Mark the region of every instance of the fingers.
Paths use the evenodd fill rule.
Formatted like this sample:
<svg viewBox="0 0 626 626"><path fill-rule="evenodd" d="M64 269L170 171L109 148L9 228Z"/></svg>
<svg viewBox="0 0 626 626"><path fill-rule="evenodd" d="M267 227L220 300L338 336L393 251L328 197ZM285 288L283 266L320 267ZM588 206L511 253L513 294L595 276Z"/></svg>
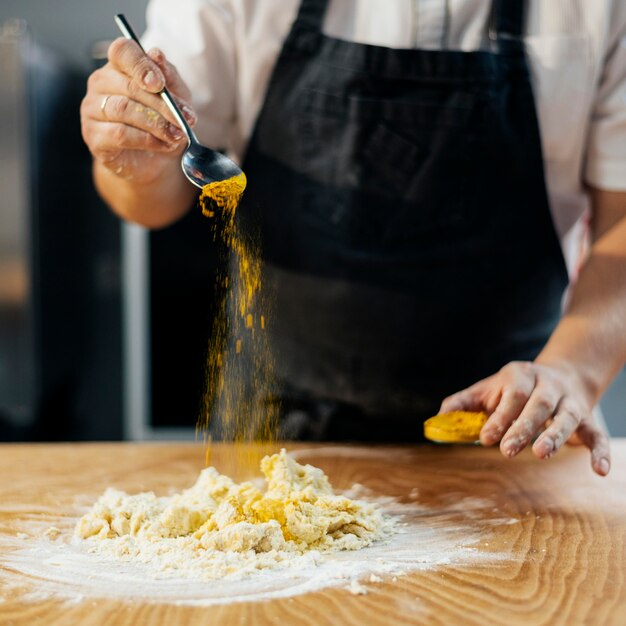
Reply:
<svg viewBox="0 0 626 626"><path fill-rule="evenodd" d="M125 96L115 95L109 97L88 95L81 104L82 132L85 141L94 157L107 164L114 160L125 150L134 150L151 152L172 153L185 145L183 133L155 111Z"/></svg>
<svg viewBox="0 0 626 626"><path fill-rule="evenodd" d="M110 46L108 52L108 58L110 63L117 69L148 91L156 94L163 90L166 84L165 78L161 69L157 63L145 54L135 42L124 38L117 38Z"/></svg>
<svg viewBox="0 0 626 626"><path fill-rule="evenodd" d="M610 470L610 444L608 435L602 427L590 419L584 419L579 426L577 432L582 442L591 451L591 464L594 471L601 476L606 476Z"/></svg>
<svg viewBox="0 0 626 626"><path fill-rule="evenodd" d="M149 153L172 153L179 149L183 149L181 145L166 143L158 139L150 133L124 124L113 122L92 122L88 129L90 136L90 148L94 156L110 169L117 169L111 166L116 165L119 157L127 151L135 151Z"/></svg>
<svg viewBox="0 0 626 626"><path fill-rule="evenodd" d="M533 445L533 451L538 458L543 459L547 459L553 456L576 431L581 421L581 416L577 413L574 405L570 406L567 401L563 401L557 408L554 418L549 426L537 439Z"/></svg>
<svg viewBox="0 0 626 626"><path fill-rule="evenodd" d="M147 54L156 62L163 73L166 80L168 90L175 99L187 122L193 127L197 121L196 115L191 105L191 92L180 76L174 65L168 61L162 51L157 48L153 48Z"/></svg>
<svg viewBox="0 0 626 626"><path fill-rule="evenodd" d="M182 80L176 69L165 57L162 51L156 48L150 50L148 54L144 53L135 42L121 38L114 41L109 48L109 61L112 66L131 79L126 95L132 96L137 95L137 90L153 94L158 94L166 87L176 99L189 123L195 124L195 115L189 102L191 97L190 91ZM161 107L152 105L147 101L145 104L159 110L164 114ZM170 117L168 112L165 117Z"/></svg>
<svg viewBox="0 0 626 626"><path fill-rule="evenodd" d="M120 123L150 133L156 138L166 143L175 144L185 139L185 135L179 127L169 121L154 109L123 95L112 95L105 98L98 105L98 99L92 98L86 101L85 105L86 113L91 119L101 122Z"/></svg>
<svg viewBox="0 0 626 626"><path fill-rule="evenodd" d="M540 384L534 390L515 423L511 426L502 440L500 446L502 452L505 456L512 457L517 454L530 443L535 435L554 414L561 396L550 388Z"/></svg>
<svg viewBox="0 0 626 626"><path fill-rule="evenodd" d="M191 99L191 94L187 86L181 78L174 65L167 60L163 52L157 48L153 48L148 52L148 56L158 65L165 78L168 89L174 94L189 102Z"/></svg>
<svg viewBox="0 0 626 626"><path fill-rule="evenodd" d="M165 103L160 96L149 92L144 89L132 79L109 66L105 67L95 72L89 77L87 94L85 100L93 99L89 112L96 112L95 119L102 119L97 110L106 96L121 95L159 113L164 118L171 123L176 124L176 120ZM179 97L174 97L190 125L196 122L195 117L189 103ZM107 117L110 110L107 105L106 111Z"/></svg>
<svg viewBox="0 0 626 626"><path fill-rule="evenodd" d="M482 429L480 438L482 445L492 445L501 440L503 435L520 416L532 393L536 383L535 374L531 368L522 363L512 363L502 368L498 375L501 381L502 389L497 405L493 407L491 415Z"/></svg>
<svg viewBox="0 0 626 626"><path fill-rule="evenodd" d="M514 421L518 419L531 393L534 383L531 381L521 380L518 386L511 384L505 388L502 394L500 402L497 407L483 427L481 431L480 439L483 445L492 445L501 440L503 435Z"/></svg>
<svg viewBox="0 0 626 626"><path fill-rule="evenodd" d="M89 80L87 93L81 105L82 130L84 139L93 155L107 166L113 160L117 163L120 151L126 150L175 153L186 144L186 138L175 122L175 119L159 95L148 92L131 79L109 65L94 73ZM132 163L138 163L137 155L133 155ZM195 118L187 117L188 121L194 122Z"/></svg>

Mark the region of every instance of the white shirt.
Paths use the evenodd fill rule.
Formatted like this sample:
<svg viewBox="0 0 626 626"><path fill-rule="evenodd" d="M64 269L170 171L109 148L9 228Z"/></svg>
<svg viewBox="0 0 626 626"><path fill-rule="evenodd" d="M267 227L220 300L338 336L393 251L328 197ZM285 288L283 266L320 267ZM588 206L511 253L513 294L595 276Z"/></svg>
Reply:
<svg viewBox="0 0 626 626"><path fill-rule="evenodd" d="M529 57L542 137L547 184L553 217L571 274L579 261L584 221L589 206L584 183L606 190L626 191L626 0L529 0L525 40ZM261 107L272 70L299 7L301 0L175 0L150 0L147 14L148 28L142 42L147 46L159 46L176 66L193 93L193 103L199 118L197 133L202 143L217 148L227 148L235 159L241 160ZM323 30L331 36L367 44L398 48L449 48L469 51L479 49L492 0L449 0L450 17L445 38L445 0L330 0Z"/></svg>

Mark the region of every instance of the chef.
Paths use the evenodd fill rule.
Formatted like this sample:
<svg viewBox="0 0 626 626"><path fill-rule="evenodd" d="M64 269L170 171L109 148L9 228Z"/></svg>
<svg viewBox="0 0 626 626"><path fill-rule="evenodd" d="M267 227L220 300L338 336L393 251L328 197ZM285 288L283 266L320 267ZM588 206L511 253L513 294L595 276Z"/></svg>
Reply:
<svg viewBox="0 0 626 626"><path fill-rule="evenodd" d="M243 165L249 181L241 216L260 230L267 285L275 304L270 333L276 357L287 430L302 438L411 441L419 438L422 420L440 410L485 410L490 416L480 435L483 445L497 444L507 458L531 444L537 458L550 459L567 440L588 446L594 472L605 476L610 470L609 437L593 413L600 397L626 361L626 4L621 0L384 0L150 0L145 43L153 47L146 57L134 43L119 38L110 47L108 64L91 75L81 111L83 135L94 157L94 178L102 196L120 217L156 229L175 222L194 206L198 191L182 176L179 161L187 142L157 94L167 84L205 145L226 150Z"/></svg>

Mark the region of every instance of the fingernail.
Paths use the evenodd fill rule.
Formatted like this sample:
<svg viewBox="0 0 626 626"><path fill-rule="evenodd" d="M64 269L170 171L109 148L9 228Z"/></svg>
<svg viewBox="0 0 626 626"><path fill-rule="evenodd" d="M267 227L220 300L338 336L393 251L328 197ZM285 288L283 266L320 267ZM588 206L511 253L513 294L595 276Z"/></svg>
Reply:
<svg viewBox="0 0 626 626"><path fill-rule="evenodd" d="M482 434L482 439L483 439L485 443L490 444L495 443L498 437L498 434L493 430L487 430L489 431L484 431Z"/></svg>
<svg viewBox="0 0 626 626"><path fill-rule="evenodd" d="M517 447L512 444L508 444L504 446L503 447L503 451L507 457L514 457L518 450Z"/></svg>
<svg viewBox="0 0 626 626"><path fill-rule="evenodd" d="M183 132L176 126L172 123L168 123L167 128L167 132L170 137L179 142L184 136Z"/></svg>
<svg viewBox="0 0 626 626"><path fill-rule="evenodd" d="M191 123L195 123L196 119L196 115L195 114L191 108L187 106L183 106L182 109L184 115L188 123L193 124Z"/></svg>
<svg viewBox="0 0 626 626"><path fill-rule="evenodd" d="M543 454L546 458L552 455L556 447L555 443L552 439L548 437L543 438L538 440L537 445L541 454Z"/></svg>
<svg viewBox="0 0 626 626"><path fill-rule="evenodd" d="M607 475L609 472L610 466L608 460L605 458L600 459L600 460L598 464L598 468L599 470L603 475Z"/></svg>
<svg viewBox="0 0 626 626"><path fill-rule="evenodd" d="M161 82L156 75L154 71L148 70L144 76L143 81L146 86L150 89L155 90L159 90L161 87Z"/></svg>
<svg viewBox="0 0 626 626"><path fill-rule="evenodd" d="M514 437L503 443L502 448L503 452L509 457L515 456L521 449L517 437Z"/></svg>
<svg viewBox="0 0 626 626"><path fill-rule="evenodd" d="M151 55L155 60L159 62L163 60L164 56L163 51L162 53L161 49L154 47L151 51Z"/></svg>

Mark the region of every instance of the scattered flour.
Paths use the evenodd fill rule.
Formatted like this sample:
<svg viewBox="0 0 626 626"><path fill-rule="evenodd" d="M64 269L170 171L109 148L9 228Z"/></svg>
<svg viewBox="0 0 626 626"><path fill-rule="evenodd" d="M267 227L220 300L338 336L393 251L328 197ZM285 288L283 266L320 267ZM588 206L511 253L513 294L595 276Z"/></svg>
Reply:
<svg viewBox="0 0 626 626"><path fill-rule="evenodd" d="M368 589L357 580L353 579L350 583L348 590L354 595L367 595Z"/></svg>
<svg viewBox="0 0 626 626"><path fill-rule="evenodd" d="M62 533L60 529L55 526L51 526L44 532L44 536L48 537L53 540L59 537Z"/></svg>

